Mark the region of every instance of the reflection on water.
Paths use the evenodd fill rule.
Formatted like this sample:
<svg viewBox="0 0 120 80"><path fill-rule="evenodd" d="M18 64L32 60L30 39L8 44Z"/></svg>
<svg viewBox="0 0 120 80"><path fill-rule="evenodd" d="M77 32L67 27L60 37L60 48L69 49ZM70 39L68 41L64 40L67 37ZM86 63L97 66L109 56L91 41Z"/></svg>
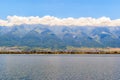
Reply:
<svg viewBox="0 0 120 80"><path fill-rule="evenodd" d="M120 78L120 55L0 55L0 80L119 80Z"/></svg>

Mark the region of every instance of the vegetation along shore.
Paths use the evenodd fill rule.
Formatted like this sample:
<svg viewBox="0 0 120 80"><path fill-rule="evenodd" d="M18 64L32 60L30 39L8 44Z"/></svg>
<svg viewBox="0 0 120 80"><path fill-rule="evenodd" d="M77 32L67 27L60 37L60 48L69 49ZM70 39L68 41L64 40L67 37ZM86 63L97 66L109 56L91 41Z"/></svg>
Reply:
<svg viewBox="0 0 120 80"><path fill-rule="evenodd" d="M70 47L64 50L54 50L46 48L46 49L39 48L35 48L21 47L0 47L0 54L120 54L120 48L78 48Z"/></svg>

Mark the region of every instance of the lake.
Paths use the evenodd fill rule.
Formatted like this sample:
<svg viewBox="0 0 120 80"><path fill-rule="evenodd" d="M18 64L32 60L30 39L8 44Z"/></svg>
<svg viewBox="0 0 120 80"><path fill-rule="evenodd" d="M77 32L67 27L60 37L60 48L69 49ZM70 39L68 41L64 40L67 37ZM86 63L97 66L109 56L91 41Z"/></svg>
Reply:
<svg viewBox="0 0 120 80"><path fill-rule="evenodd" d="M53 54L49 55L42 55L38 54L31 55L23 54L19 55L13 54L4 54L6 55L1 54L0 57L0 80L120 80L120 55L109 55L102 54L104 55L98 55L94 54L88 55L89 54L84 55L80 54L81 55L70 55L72 54L64 55L66 54L56 55Z"/></svg>

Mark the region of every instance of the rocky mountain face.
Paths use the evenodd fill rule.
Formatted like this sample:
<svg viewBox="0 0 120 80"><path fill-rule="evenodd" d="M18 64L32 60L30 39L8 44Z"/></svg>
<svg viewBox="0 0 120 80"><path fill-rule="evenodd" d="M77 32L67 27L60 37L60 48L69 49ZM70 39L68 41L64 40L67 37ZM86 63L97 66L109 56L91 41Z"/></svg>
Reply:
<svg viewBox="0 0 120 80"><path fill-rule="evenodd" d="M103 27L99 27L83 26L53 26L35 25L22 25L18 26L15 26L11 27L1 26L0 29L0 46L21 46L38 47L44 48L59 49L64 49L68 46L79 47L120 47L120 28L119 26L113 27L106 27L108 26Z"/></svg>

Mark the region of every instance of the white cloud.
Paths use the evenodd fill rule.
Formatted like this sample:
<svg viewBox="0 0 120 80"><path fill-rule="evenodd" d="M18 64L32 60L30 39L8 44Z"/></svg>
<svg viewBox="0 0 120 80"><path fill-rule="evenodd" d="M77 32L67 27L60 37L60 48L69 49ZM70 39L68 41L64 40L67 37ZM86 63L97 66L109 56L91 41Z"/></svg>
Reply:
<svg viewBox="0 0 120 80"><path fill-rule="evenodd" d="M25 24L31 24L29 25L34 24L39 24L53 26L120 26L120 19L112 20L108 17L95 18L89 17L73 18L72 17L66 18L59 18L52 16L46 16L42 17L36 16L37 17L32 16L28 17L14 16L8 16L6 20L4 20L0 19L0 26L11 26Z"/></svg>

